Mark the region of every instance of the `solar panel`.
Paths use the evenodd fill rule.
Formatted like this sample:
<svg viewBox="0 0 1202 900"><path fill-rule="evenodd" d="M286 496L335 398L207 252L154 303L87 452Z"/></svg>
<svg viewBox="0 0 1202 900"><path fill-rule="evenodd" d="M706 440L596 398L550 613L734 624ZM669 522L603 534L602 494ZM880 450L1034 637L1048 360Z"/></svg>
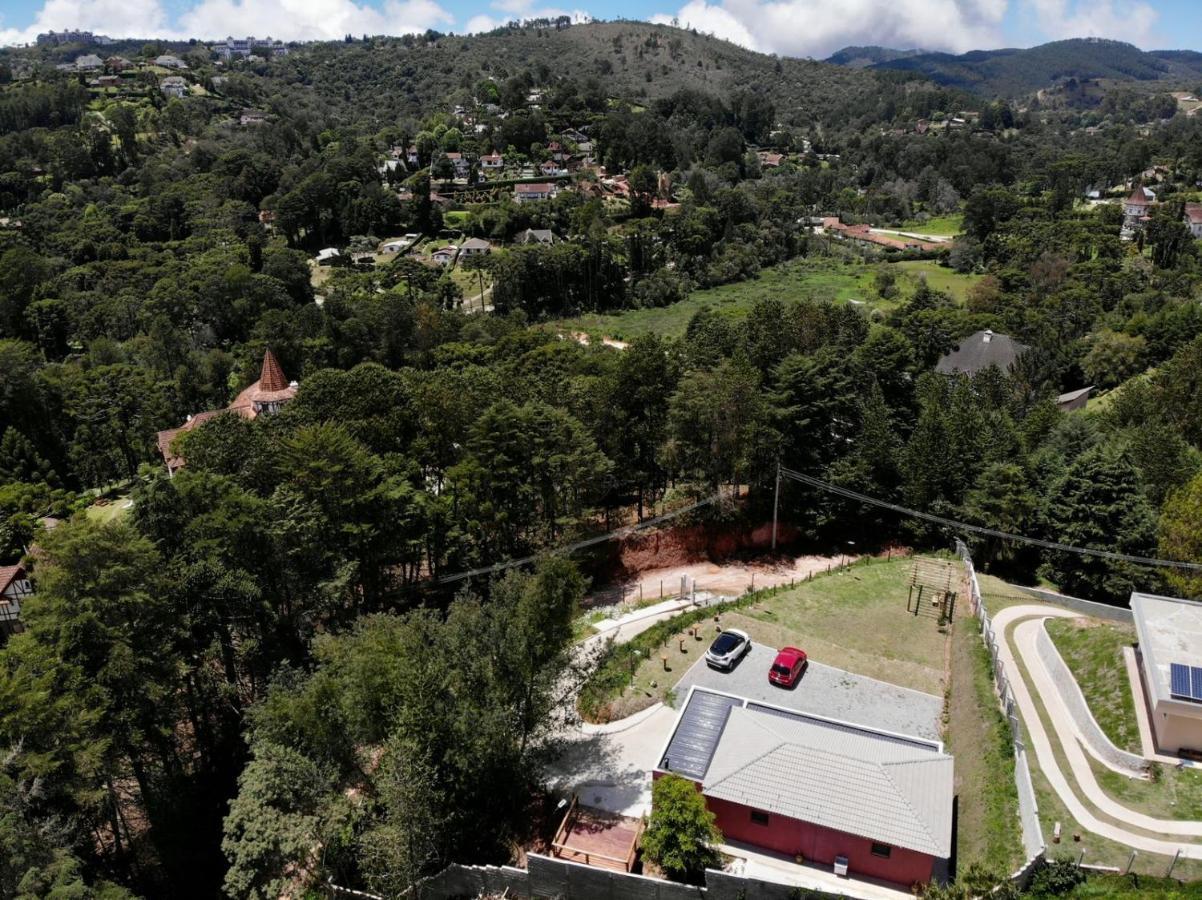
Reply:
<svg viewBox="0 0 1202 900"><path fill-rule="evenodd" d="M1180 699L1192 699L1192 694L1190 672L1190 667L1177 663L1170 663L1171 687L1171 696Z"/></svg>
<svg viewBox="0 0 1202 900"><path fill-rule="evenodd" d="M1172 698L1202 703L1202 667L1176 663L1170 663L1170 694Z"/></svg>

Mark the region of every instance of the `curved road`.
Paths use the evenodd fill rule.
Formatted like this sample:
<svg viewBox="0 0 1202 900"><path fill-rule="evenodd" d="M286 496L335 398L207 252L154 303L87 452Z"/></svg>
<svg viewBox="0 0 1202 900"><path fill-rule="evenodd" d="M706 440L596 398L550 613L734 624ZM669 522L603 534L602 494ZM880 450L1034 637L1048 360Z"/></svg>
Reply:
<svg viewBox="0 0 1202 900"><path fill-rule="evenodd" d="M1047 780L1076 821L1088 831L1143 851L1171 855L1180 850L1183 857L1202 860L1202 845L1165 840L1126 830L1123 826L1102 820L1078 798L1055 757L1052 744L1030 693L1026 679L1021 677L1007 631L1013 623L1028 619L1015 627L1013 639L1031 680L1047 710L1077 787L1096 808L1130 826L1167 835L1202 836L1202 822L1157 819L1122 806L1107 795L1098 784L1077 736L1072 717L1064 707L1051 678L1035 650L1036 629L1043 627L1043 620L1053 617L1077 617L1074 613L1045 606L1026 605L1007 608L992 618L993 627L998 639L998 651L1007 672L1016 675L1009 686L1026 725L1032 749Z"/></svg>

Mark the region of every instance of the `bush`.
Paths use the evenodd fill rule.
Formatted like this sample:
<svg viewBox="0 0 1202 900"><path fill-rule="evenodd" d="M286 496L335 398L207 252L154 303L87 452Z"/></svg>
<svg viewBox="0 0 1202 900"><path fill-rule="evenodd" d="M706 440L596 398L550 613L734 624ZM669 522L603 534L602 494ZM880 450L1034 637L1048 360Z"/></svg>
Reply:
<svg viewBox="0 0 1202 900"><path fill-rule="evenodd" d="M705 869L718 863L718 855L711 845L722 842L722 835L714 823L714 815L706 807L704 798L693 782L676 775L668 774L655 781L652 792L652 812L642 839L644 856L655 863L673 880L698 883L703 879Z"/></svg>
<svg viewBox="0 0 1202 900"><path fill-rule="evenodd" d="M1038 897L1051 897L1067 895L1087 879L1085 873L1072 859L1060 858L1045 862L1036 869L1028 886L1028 894Z"/></svg>

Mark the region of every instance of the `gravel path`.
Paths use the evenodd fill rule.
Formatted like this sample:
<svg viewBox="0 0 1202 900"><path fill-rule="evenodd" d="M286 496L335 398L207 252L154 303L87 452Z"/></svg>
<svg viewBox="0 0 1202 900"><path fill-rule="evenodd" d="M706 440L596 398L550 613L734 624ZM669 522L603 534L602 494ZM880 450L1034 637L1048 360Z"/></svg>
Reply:
<svg viewBox="0 0 1202 900"><path fill-rule="evenodd" d="M696 685L805 712L905 735L941 740L942 698L891 684L811 661L803 676L792 689L784 689L769 683L767 675L776 653L776 648L755 644L749 654L729 673L709 669L701 659L686 672L676 688L676 703L683 702L691 686Z"/></svg>

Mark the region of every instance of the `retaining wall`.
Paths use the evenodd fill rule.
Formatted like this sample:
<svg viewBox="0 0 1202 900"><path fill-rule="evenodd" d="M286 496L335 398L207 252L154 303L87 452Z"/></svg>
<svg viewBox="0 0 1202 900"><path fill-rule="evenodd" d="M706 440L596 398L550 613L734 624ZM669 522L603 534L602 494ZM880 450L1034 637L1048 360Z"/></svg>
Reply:
<svg viewBox="0 0 1202 900"><path fill-rule="evenodd" d="M1084 615L1129 624L1133 624L1133 614L1129 607L1119 607L1064 595L1038 588L1028 587L1019 587L1019 590L1037 600L1050 603L1073 610Z"/></svg>
<svg viewBox="0 0 1202 900"><path fill-rule="evenodd" d="M1112 743L1097 723L1078 684L1047 631L1046 621L1041 624L1036 637L1036 648L1041 660L1048 670L1059 694L1091 750L1099 756L1131 777L1144 777L1148 766L1143 757L1123 750Z"/></svg>

